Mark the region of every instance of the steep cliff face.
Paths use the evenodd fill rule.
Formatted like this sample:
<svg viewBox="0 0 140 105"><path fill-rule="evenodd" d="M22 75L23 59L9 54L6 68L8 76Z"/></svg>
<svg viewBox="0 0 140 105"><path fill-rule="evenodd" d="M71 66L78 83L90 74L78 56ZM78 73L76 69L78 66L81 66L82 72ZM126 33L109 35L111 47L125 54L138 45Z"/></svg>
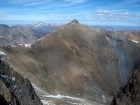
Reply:
<svg viewBox="0 0 140 105"><path fill-rule="evenodd" d="M11 103L7 102L1 94L0 97L0 104L3 105L11 105Z"/></svg>
<svg viewBox="0 0 140 105"><path fill-rule="evenodd" d="M1 99L3 96L3 99L7 102L9 102L13 105L17 105L16 102L16 100L10 91L6 86L3 81L0 80L0 91Z"/></svg>
<svg viewBox="0 0 140 105"><path fill-rule="evenodd" d="M113 100L111 104L112 105L139 105L140 103L140 66L133 74L130 78L128 82L125 86L120 88L117 94Z"/></svg>
<svg viewBox="0 0 140 105"><path fill-rule="evenodd" d="M13 70L9 65L9 64L4 61L0 59L0 95L3 96L3 99L7 100L5 101L11 103L13 105L42 105L41 101L40 100L36 94L29 80L25 78L24 78L18 73Z"/></svg>

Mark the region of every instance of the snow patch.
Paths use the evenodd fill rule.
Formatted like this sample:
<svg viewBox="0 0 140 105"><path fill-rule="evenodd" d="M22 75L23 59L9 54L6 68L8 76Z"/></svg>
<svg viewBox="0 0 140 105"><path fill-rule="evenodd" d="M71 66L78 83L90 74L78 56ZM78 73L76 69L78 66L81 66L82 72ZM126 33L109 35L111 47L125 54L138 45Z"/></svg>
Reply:
<svg viewBox="0 0 140 105"><path fill-rule="evenodd" d="M7 79L10 78L6 75L1 75L1 77L5 78L3 79Z"/></svg>
<svg viewBox="0 0 140 105"><path fill-rule="evenodd" d="M108 85L108 88L112 91L114 90L112 89L111 89Z"/></svg>
<svg viewBox="0 0 140 105"><path fill-rule="evenodd" d="M6 53L0 50L0 53L1 59L6 60L6 59L9 60L9 58Z"/></svg>
<svg viewBox="0 0 140 105"><path fill-rule="evenodd" d="M116 46L116 43L115 40L113 45Z"/></svg>
<svg viewBox="0 0 140 105"><path fill-rule="evenodd" d="M37 42L43 39L44 37L41 38L36 41Z"/></svg>
<svg viewBox="0 0 140 105"><path fill-rule="evenodd" d="M41 101L43 104L44 105L56 105L52 103L54 102L50 101L41 100Z"/></svg>
<svg viewBox="0 0 140 105"><path fill-rule="evenodd" d="M131 40L132 42L139 43L139 42L135 40Z"/></svg>
<svg viewBox="0 0 140 105"><path fill-rule="evenodd" d="M13 85L14 88L17 88L17 85Z"/></svg>
<svg viewBox="0 0 140 105"><path fill-rule="evenodd" d="M44 105L56 105L51 101L50 100L48 101L44 100L44 98L48 98L59 99L66 102L70 104L77 105L92 105L88 103L87 103L85 99L78 98L74 97L67 96L57 95L52 95L48 94L45 92L44 92L35 85L36 84L31 83L35 90L42 99L41 101L43 104ZM45 94L43 96L42 92L43 93ZM39 94L40 92L41 94ZM78 95L80 95L79 93Z"/></svg>
<svg viewBox="0 0 140 105"><path fill-rule="evenodd" d="M111 43L108 37L106 37L106 38L110 44L111 44Z"/></svg>
<svg viewBox="0 0 140 105"><path fill-rule="evenodd" d="M38 88L35 84L31 83L36 92L40 93L38 92L40 92L47 95L47 93Z"/></svg>
<svg viewBox="0 0 140 105"><path fill-rule="evenodd" d="M25 44L25 48L26 47L30 48L31 44Z"/></svg>
<svg viewBox="0 0 140 105"><path fill-rule="evenodd" d="M37 77L40 78L40 77L37 73Z"/></svg>
<svg viewBox="0 0 140 105"><path fill-rule="evenodd" d="M12 81L15 81L15 77L12 77Z"/></svg>
<svg viewBox="0 0 140 105"><path fill-rule="evenodd" d="M0 51L0 55L8 55L2 51Z"/></svg>
<svg viewBox="0 0 140 105"><path fill-rule="evenodd" d="M84 102L86 100L82 99L73 97L68 96L56 95L44 95L42 96L50 98L63 99L64 98L72 100L80 101Z"/></svg>
<svg viewBox="0 0 140 105"><path fill-rule="evenodd" d="M107 100L104 95L102 95L102 99L106 104L106 100Z"/></svg>
<svg viewBox="0 0 140 105"><path fill-rule="evenodd" d="M103 94L103 98L106 99L104 95Z"/></svg>
<svg viewBox="0 0 140 105"><path fill-rule="evenodd" d="M22 46L24 44L19 44L17 45Z"/></svg>
<svg viewBox="0 0 140 105"><path fill-rule="evenodd" d="M84 74L86 76L87 76L85 72Z"/></svg>

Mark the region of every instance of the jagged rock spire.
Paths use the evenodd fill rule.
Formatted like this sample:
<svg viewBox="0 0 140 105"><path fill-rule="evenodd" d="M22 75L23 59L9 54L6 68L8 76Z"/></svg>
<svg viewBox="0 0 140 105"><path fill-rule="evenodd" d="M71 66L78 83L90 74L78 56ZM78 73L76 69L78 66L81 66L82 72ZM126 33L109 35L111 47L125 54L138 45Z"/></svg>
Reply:
<svg viewBox="0 0 140 105"><path fill-rule="evenodd" d="M74 20L67 24L72 24L76 23L79 24L78 20L74 19Z"/></svg>

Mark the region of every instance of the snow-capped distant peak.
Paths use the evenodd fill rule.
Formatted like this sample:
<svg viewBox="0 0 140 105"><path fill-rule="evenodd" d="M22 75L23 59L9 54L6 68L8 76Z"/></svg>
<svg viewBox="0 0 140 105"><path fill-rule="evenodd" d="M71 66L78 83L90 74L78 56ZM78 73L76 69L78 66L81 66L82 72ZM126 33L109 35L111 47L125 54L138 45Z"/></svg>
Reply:
<svg viewBox="0 0 140 105"><path fill-rule="evenodd" d="M45 26L45 23L41 22L37 24L36 23L35 27L40 27Z"/></svg>

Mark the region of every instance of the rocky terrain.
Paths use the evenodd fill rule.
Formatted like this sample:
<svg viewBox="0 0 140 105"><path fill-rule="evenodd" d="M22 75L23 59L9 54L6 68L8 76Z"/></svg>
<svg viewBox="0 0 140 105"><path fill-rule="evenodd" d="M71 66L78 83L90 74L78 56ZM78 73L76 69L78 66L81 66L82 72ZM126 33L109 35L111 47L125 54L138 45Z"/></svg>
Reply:
<svg viewBox="0 0 140 105"><path fill-rule="evenodd" d="M43 103L44 105L49 103L58 105L61 104L67 105L80 104L84 103L87 105L97 105L101 104L106 105L110 104L110 103L117 92L119 88L127 83L128 79L140 64L140 55L139 57L140 49L140 45L130 40L123 36L120 32L116 33L96 28L91 28L80 23L76 19L70 23L61 27L54 32L29 45L18 45L14 47L1 47L0 50L8 55L9 59L6 59L6 61L14 70L30 80L38 95Z"/></svg>
<svg viewBox="0 0 140 105"><path fill-rule="evenodd" d="M133 74L130 78L126 85L124 87L120 87L119 92L118 90L117 94L113 100L111 105L139 105L140 103L140 66Z"/></svg>
<svg viewBox="0 0 140 105"><path fill-rule="evenodd" d="M123 35L124 36L128 38L128 39L135 40L139 42L140 42L140 31L138 30L134 30L132 31L120 31Z"/></svg>
<svg viewBox="0 0 140 105"><path fill-rule="evenodd" d="M23 78L20 74L13 70L14 69L10 67L8 63L7 63L3 60L1 59L6 59L0 56L1 57L3 58L0 58L0 104L3 105L42 105L42 104L40 100L36 94L33 87L32 86L30 82L27 78Z"/></svg>
<svg viewBox="0 0 140 105"><path fill-rule="evenodd" d="M118 31L106 30L106 33L111 34L109 35L113 34L120 35L125 37L129 39L130 40L135 41L133 42L139 43L140 41L140 31L139 30L135 30L127 31L129 30L122 31Z"/></svg>

